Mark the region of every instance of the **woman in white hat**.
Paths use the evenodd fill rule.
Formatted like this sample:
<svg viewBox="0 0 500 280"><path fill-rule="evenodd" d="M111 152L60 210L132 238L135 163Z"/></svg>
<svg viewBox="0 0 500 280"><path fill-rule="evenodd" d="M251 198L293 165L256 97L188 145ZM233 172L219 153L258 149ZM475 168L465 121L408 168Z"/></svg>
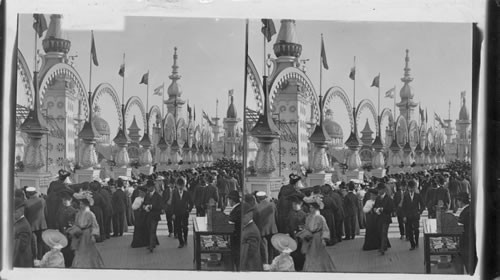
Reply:
<svg viewBox="0 0 500 280"><path fill-rule="evenodd" d="M306 219L304 231L303 230L296 235L303 241L301 249L305 256L305 261L303 269L303 272L331 272L336 271L336 268L331 257L326 250L326 243L330 237L330 232L325 219L320 213L320 209L324 208L320 196L312 196L304 198L304 202L308 203L310 212Z"/></svg>
<svg viewBox="0 0 500 280"><path fill-rule="evenodd" d="M90 207L94 202L91 191L82 191L73 195L79 202L80 208L75 217L75 224L68 230L72 237L72 247L75 251L75 257L72 264L72 268L103 268L104 264L100 254L96 247L96 237L100 235L100 230L95 215L90 209Z"/></svg>
<svg viewBox="0 0 500 280"><path fill-rule="evenodd" d="M297 244L295 240L291 238L288 234L278 233L273 235L271 239L271 243L276 250L281 254L274 258L270 265L264 263L264 270L269 271L290 272L295 271L295 268L293 258L289 255L297 249Z"/></svg>
<svg viewBox="0 0 500 280"><path fill-rule="evenodd" d="M51 250L44 254L44 255L40 261L35 261L35 265L44 268L65 268L65 264L64 257L60 250L67 246L68 242L67 237L57 230L49 229L42 232L42 240L47 246L51 248Z"/></svg>

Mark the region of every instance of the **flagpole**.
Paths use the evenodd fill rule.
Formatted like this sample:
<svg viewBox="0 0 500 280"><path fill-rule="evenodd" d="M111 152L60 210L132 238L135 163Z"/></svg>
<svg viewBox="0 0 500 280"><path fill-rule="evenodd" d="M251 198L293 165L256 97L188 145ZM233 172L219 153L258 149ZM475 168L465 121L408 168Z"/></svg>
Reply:
<svg viewBox="0 0 500 280"><path fill-rule="evenodd" d="M92 111L92 105L91 100L92 102L91 94L91 90L92 72L92 66L93 62L92 60L93 58L92 53L93 35L93 30L91 30L91 49L89 59L90 68L89 75L89 123L91 123Z"/></svg>
<svg viewBox="0 0 500 280"><path fill-rule="evenodd" d="M243 175L242 178L246 178L245 177L247 166L246 167L247 161L247 150L248 152L247 143L247 128L246 113L247 91L247 84L248 68L247 70L248 62L248 45L249 21L247 18L246 22L245 35L245 57L244 66L245 64L244 71L244 100L243 123L243 130L244 130L242 135L243 139L243 156L242 171ZM244 188L243 186L240 187ZM225 145L224 148L225 150Z"/></svg>
<svg viewBox="0 0 500 280"><path fill-rule="evenodd" d="M267 40L266 36L263 36L263 48L264 52L263 63L263 74L266 75L266 40ZM264 23L263 26L264 28Z"/></svg>
<svg viewBox="0 0 500 280"><path fill-rule="evenodd" d="M123 64L124 70L122 80L122 117L123 121L122 128L125 135L126 135L126 131L125 116L124 98L125 82L125 70L126 72L125 63L125 53L123 53Z"/></svg>
<svg viewBox="0 0 500 280"><path fill-rule="evenodd" d="M147 76L147 91L146 95L147 99L146 110L146 125L147 127L145 129L146 134L149 135L149 86L150 82L149 75L149 71L148 69Z"/></svg>
<svg viewBox="0 0 500 280"><path fill-rule="evenodd" d="M322 93L322 74L323 64L322 66L323 60L322 54L323 48L323 34L321 34L320 52L320 64L319 62L320 70L320 88L319 92L321 96ZM320 105L321 107L321 104Z"/></svg>
<svg viewBox="0 0 500 280"><path fill-rule="evenodd" d="M379 136L381 135L381 131L380 127L381 123L380 122L381 118L380 113L380 86L381 88L380 83L381 78L380 75L380 71L379 73L379 77L378 94L378 113L377 111L378 119L378 130L377 132Z"/></svg>
<svg viewBox="0 0 500 280"><path fill-rule="evenodd" d="M164 122L165 118L164 111L164 91L165 93L164 89L165 83L163 83L162 92L162 120L161 125L162 123L161 133L162 131L162 136L164 139Z"/></svg>
<svg viewBox="0 0 500 280"><path fill-rule="evenodd" d="M354 133L357 134L357 133L356 130L356 94L356 84L355 82L356 78L356 74L354 75L353 84L353 111L354 123L353 130L354 128ZM356 71L356 56L354 56L354 71ZM357 135L356 134L356 139L357 137Z"/></svg>

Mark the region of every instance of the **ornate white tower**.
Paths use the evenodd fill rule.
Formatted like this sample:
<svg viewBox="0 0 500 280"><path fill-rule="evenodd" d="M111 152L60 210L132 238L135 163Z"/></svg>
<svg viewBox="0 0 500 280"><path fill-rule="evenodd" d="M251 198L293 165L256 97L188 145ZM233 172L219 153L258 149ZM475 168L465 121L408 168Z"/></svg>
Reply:
<svg viewBox="0 0 500 280"><path fill-rule="evenodd" d="M410 61L409 55L409 51L407 48L406 52L405 63L404 73L404 77L400 79L404 84L400 91L401 102L396 104L399 109L401 115L408 119L408 122L414 118L414 111L418 104L413 101L414 95L412 88L409 83L413 81L413 79L410 75L409 61Z"/></svg>
<svg viewBox="0 0 500 280"><path fill-rule="evenodd" d="M458 160L468 160L468 156L470 156L471 139L470 138L469 128L471 124L470 116L466 104L466 96L465 98L466 93L464 90L461 94L461 103L462 105L459 114L459 120L456 121L457 134L458 156Z"/></svg>
<svg viewBox="0 0 500 280"><path fill-rule="evenodd" d="M224 140L225 142L225 156L235 159L236 154L238 145L237 128L237 124L242 120L237 117L237 112L234 103L234 97L231 93L230 98L230 104L227 111L226 118L224 118L225 134Z"/></svg>
<svg viewBox="0 0 500 280"><path fill-rule="evenodd" d="M180 85L177 81L181 79L181 75L179 75L178 70L179 66L177 64L178 55L177 54L177 47L175 47L174 50L172 70L172 74L169 77L172 81L167 90L168 98L164 103L167 105L167 113L170 113L178 119L183 118L185 119L183 107L185 103L185 101L181 99L182 89Z"/></svg>

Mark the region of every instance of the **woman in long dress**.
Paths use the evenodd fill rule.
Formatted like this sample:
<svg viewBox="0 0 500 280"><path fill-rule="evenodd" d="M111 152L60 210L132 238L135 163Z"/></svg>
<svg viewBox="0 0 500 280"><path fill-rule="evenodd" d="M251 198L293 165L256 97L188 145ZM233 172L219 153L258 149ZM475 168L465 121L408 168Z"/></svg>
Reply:
<svg viewBox="0 0 500 280"><path fill-rule="evenodd" d="M305 256L305 262L302 272L331 272L336 271L336 268L331 257L326 250L326 242L330 237L330 233L325 218L320 213L320 205L323 203L316 198L314 202L306 201L307 197L303 200L309 204L310 212L306 219L305 229L296 235L303 240L302 248L301 249Z"/></svg>
<svg viewBox="0 0 500 280"><path fill-rule="evenodd" d="M78 227L81 231L72 236L72 247L75 251L75 256L72 265L73 268L103 268L104 264L100 254L96 247L96 238L100 233L98 224L95 215L91 212L90 207L93 203L92 194L86 190L73 195L79 202L79 211L76 213L74 226Z"/></svg>
<svg viewBox="0 0 500 280"><path fill-rule="evenodd" d="M377 195L377 190L370 189L367 194L370 198L366 201L362 211L366 214L366 224L365 239L363 247L363 250L377 250L380 246L380 237L378 233L377 218L377 214L373 212L373 208Z"/></svg>
<svg viewBox="0 0 500 280"><path fill-rule="evenodd" d="M135 221L134 228L133 238L131 246L133 248L145 247L149 245L149 238L148 229L146 221L147 213L142 207L144 200L145 195L145 191L142 187L139 191L139 195L135 198L133 203L132 208L134 212Z"/></svg>

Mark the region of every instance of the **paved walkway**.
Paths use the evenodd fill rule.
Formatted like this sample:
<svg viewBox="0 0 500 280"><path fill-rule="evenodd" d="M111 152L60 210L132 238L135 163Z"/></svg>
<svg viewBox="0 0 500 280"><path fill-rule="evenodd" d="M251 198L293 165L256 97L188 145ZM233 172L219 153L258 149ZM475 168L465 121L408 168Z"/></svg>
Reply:
<svg viewBox="0 0 500 280"><path fill-rule="evenodd" d="M112 238L97 244L99 250L104 260L105 268L116 269L139 269L162 270L194 270L192 235L192 214L190 220L188 246L181 249L177 248L179 242L172 237L168 237L168 231L164 215L158 227L158 236L160 244L152 254L145 248L131 248L133 227L129 227L129 232L122 237ZM421 274L425 272L424 261L423 237L420 238L420 247L413 251L409 251L409 241L399 240L399 231L397 222L395 217L389 229L389 236L392 247L388 250L384 256L380 256L377 250L371 251L362 251L364 239L364 230L353 240L343 241L327 249L334 261L339 272L373 272L396 273L414 273ZM444 269L438 271L433 269L433 273L453 273L453 271Z"/></svg>

